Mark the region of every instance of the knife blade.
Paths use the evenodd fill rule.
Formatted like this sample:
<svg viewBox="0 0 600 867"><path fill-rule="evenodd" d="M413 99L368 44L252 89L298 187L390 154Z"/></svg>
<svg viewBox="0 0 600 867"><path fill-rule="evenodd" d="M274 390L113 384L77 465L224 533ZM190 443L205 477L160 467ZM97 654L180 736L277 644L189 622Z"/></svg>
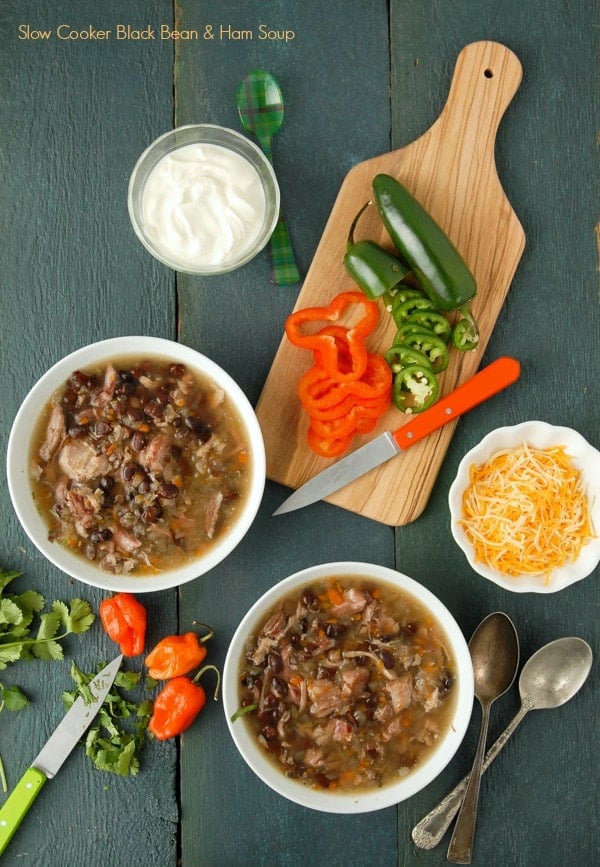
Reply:
<svg viewBox="0 0 600 867"><path fill-rule="evenodd" d="M488 365L424 412L414 416L412 420L395 431L387 431L319 473L300 487L283 502L273 514L280 515L305 507L332 494L378 466L386 462L447 423L461 416L515 382L520 377L520 363L515 359L504 355Z"/></svg>
<svg viewBox="0 0 600 867"><path fill-rule="evenodd" d="M94 699L86 703L82 696L78 697L64 717L31 765L25 772L0 810L0 854L2 854L36 798L45 782L55 776L62 765L95 718L113 684L124 656L119 655L99 672L88 684Z"/></svg>

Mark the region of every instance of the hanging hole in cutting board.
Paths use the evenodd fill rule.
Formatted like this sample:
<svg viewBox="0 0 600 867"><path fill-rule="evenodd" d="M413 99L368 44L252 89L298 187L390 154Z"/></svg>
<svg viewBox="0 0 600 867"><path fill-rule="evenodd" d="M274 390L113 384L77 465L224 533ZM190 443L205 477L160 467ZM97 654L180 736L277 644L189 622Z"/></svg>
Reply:
<svg viewBox="0 0 600 867"><path fill-rule="evenodd" d="M484 71L484 76L487 78L493 78L494 73L492 72L494 71L488 68L485 70Z"/></svg>

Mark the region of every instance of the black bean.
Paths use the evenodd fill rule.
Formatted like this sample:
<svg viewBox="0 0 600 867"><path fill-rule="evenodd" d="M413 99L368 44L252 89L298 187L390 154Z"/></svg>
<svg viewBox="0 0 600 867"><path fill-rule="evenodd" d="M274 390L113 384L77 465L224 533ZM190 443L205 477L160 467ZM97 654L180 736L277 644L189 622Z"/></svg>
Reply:
<svg viewBox="0 0 600 867"><path fill-rule="evenodd" d="M155 399L148 402L145 407L145 411L146 415L150 417L151 420L162 420L164 416L164 409Z"/></svg>
<svg viewBox="0 0 600 867"><path fill-rule="evenodd" d="M98 421L94 426L93 432L96 437L103 437L108 435L112 430L112 425L105 421Z"/></svg>
<svg viewBox="0 0 600 867"><path fill-rule="evenodd" d="M452 674L448 671L444 671L439 681L439 686L440 696L443 697L449 692L453 685L454 679Z"/></svg>
<svg viewBox="0 0 600 867"><path fill-rule="evenodd" d="M140 469L139 465L133 461L129 461L124 464L122 471L124 481L129 482L133 479L134 476Z"/></svg>
<svg viewBox="0 0 600 867"><path fill-rule="evenodd" d="M302 605L307 608L308 608L314 603L315 599L313 592L307 589L303 593L301 599Z"/></svg>
<svg viewBox="0 0 600 867"><path fill-rule="evenodd" d="M124 382L130 383L134 381L134 375L131 371L123 369L125 370L119 370L118 374L119 378Z"/></svg>
<svg viewBox="0 0 600 867"><path fill-rule="evenodd" d="M86 427L80 424L72 425L68 430L68 435L74 439L80 437L86 433Z"/></svg>
<svg viewBox="0 0 600 867"><path fill-rule="evenodd" d="M105 492L109 492L113 489L115 482L114 478L111 476L102 476L99 481L99 485L101 489Z"/></svg>
<svg viewBox="0 0 600 867"><path fill-rule="evenodd" d="M184 421L187 428L197 435L202 442L206 442L212 437L212 429L210 425L193 413L190 413L185 416Z"/></svg>
<svg viewBox="0 0 600 867"><path fill-rule="evenodd" d="M162 508L160 504L157 500L154 500L143 509L142 513L142 517L145 521L149 523L153 523L160 519L162 515Z"/></svg>
<svg viewBox="0 0 600 867"><path fill-rule="evenodd" d="M144 412L141 408L142 407L134 406L128 408L126 415L129 423L133 425L139 424L143 421L145 417Z"/></svg>
<svg viewBox="0 0 600 867"><path fill-rule="evenodd" d="M114 391L115 395L120 397L125 396L132 396L135 392L135 384L132 382L121 382L116 385Z"/></svg>
<svg viewBox="0 0 600 867"><path fill-rule="evenodd" d="M280 699L286 695L288 691L288 686L285 680L274 676L271 680L271 691L273 695Z"/></svg>
<svg viewBox="0 0 600 867"><path fill-rule="evenodd" d="M325 630L327 637L331 638L336 639L342 636L346 630L347 627L343 624L338 622L334 623L327 623Z"/></svg>
<svg viewBox="0 0 600 867"><path fill-rule="evenodd" d="M171 363L169 366L169 372L173 377L180 378L185 374L186 370L185 365L178 363Z"/></svg>
<svg viewBox="0 0 600 867"><path fill-rule="evenodd" d="M282 658L280 654L275 652L270 652L268 655L268 666L273 672L278 673L282 670L283 666L283 662Z"/></svg>
<svg viewBox="0 0 600 867"><path fill-rule="evenodd" d="M386 669L393 669L395 665L395 658L393 654L385 649L380 651L380 657Z"/></svg>
<svg viewBox="0 0 600 867"><path fill-rule="evenodd" d="M143 433L139 431L135 431L131 439L131 446L134 451L140 451L146 446L147 440Z"/></svg>
<svg viewBox="0 0 600 867"><path fill-rule="evenodd" d="M173 499L177 497L179 493L179 490L176 485L167 483L162 483L159 487L157 492L160 497L166 499Z"/></svg>

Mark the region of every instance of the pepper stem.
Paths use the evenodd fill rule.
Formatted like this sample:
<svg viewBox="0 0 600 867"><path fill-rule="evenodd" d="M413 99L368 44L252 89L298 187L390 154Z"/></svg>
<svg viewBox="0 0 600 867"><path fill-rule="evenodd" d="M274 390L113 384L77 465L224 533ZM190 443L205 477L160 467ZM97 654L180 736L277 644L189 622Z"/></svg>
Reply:
<svg viewBox="0 0 600 867"><path fill-rule="evenodd" d="M217 682L213 696L213 700L217 702L219 694L221 681L221 677L219 669L215 665L211 664L207 664L200 669L197 673L192 680L192 683L197 683L200 679L204 672L208 670L212 670L216 673L217 677Z"/></svg>
<svg viewBox="0 0 600 867"><path fill-rule="evenodd" d="M359 221L364 212L368 207L372 205L372 200L369 200L364 204L355 217L350 227L347 244L347 248L351 247L354 243L354 232Z"/></svg>
<svg viewBox="0 0 600 867"><path fill-rule="evenodd" d="M191 625L203 627L208 630L207 634L198 638L200 643L204 643L214 636L214 629L209 625L199 621L193 620Z"/></svg>

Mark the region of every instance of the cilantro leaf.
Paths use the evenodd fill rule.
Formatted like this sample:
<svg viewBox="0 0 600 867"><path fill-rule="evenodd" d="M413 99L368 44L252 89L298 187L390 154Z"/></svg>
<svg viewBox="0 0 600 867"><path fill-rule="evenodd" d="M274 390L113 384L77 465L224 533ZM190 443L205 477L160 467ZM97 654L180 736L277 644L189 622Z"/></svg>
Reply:
<svg viewBox="0 0 600 867"><path fill-rule="evenodd" d="M139 685L142 677L141 673L120 670L96 717L93 727L89 729L84 741L86 755L91 759L98 770L112 773L122 776L135 775L139 772L141 752L145 744L149 719L152 713L152 702L147 700L137 702L122 693L131 691ZM63 693L63 701L68 709L80 694L86 702L92 699L88 684L94 675L83 672L72 662L71 675L76 687L72 692Z"/></svg>
<svg viewBox="0 0 600 867"><path fill-rule="evenodd" d="M15 571L5 572L0 569L0 596L6 586L13 580L21 576L22 573Z"/></svg>
<svg viewBox="0 0 600 867"><path fill-rule="evenodd" d="M0 684L0 689L2 697L2 707L12 711L17 711L22 709L29 704L29 700L19 687L15 685L8 687L4 687Z"/></svg>
<svg viewBox="0 0 600 867"><path fill-rule="evenodd" d="M4 626L9 625L18 625L22 623L24 616L22 611L18 604L17 604L9 598L2 598L0 601L0 625Z"/></svg>
<svg viewBox="0 0 600 867"><path fill-rule="evenodd" d="M73 634L81 634L88 630L96 618L93 613L90 605L87 601L76 598L71 600L67 618L63 625L67 631Z"/></svg>

